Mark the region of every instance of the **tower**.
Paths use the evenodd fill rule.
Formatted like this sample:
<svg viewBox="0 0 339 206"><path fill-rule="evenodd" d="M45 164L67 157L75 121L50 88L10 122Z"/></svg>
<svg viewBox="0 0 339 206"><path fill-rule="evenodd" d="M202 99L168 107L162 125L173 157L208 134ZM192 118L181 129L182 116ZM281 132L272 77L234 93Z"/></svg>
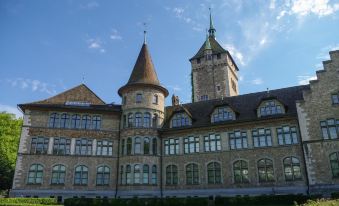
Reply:
<svg viewBox="0 0 339 206"><path fill-rule="evenodd" d="M211 12L210 13L210 25L207 36L205 41L199 50L190 60L192 69L191 73L192 95L192 102L202 101L210 99L214 99L238 95L238 80L237 73L239 70L237 66L229 52L222 47L217 41L215 37L216 30L213 25L213 22Z"/></svg>
<svg viewBox="0 0 339 206"><path fill-rule="evenodd" d="M144 41L131 75L127 84L120 88L118 92L122 99L122 117L121 121L119 165L119 183L118 196L128 196L138 194L141 196L160 196L160 141L158 132L158 128L162 126L164 118L164 103L165 99L168 95L167 89L161 86L151 59L146 41L146 31Z"/></svg>

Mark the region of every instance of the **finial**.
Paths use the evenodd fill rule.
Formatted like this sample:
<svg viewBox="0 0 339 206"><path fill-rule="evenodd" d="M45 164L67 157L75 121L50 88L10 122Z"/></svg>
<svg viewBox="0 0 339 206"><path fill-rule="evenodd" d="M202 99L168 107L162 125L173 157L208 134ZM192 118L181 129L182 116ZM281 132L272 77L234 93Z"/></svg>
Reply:
<svg viewBox="0 0 339 206"><path fill-rule="evenodd" d="M82 84L85 84L85 74L83 72L82 79Z"/></svg>
<svg viewBox="0 0 339 206"><path fill-rule="evenodd" d="M144 40L143 44L146 44L146 38L147 33L147 29L146 25L147 27L146 23L143 23L144 27Z"/></svg>
<svg viewBox="0 0 339 206"><path fill-rule="evenodd" d="M210 17L210 27L208 31L209 32L209 36L213 37L214 39L215 37L215 33L216 31L213 25L213 23L211 11L211 7L209 7Z"/></svg>

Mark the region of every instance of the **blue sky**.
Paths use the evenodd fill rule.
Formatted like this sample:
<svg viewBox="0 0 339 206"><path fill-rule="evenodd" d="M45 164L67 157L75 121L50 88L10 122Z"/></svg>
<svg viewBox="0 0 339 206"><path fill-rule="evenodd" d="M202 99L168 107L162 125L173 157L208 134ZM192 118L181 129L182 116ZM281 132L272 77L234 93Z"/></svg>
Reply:
<svg viewBox="0 0 339 206"><path fill-rule="evenodd" d="M205 30L208 26L208 8L212 7L212 12L218 42L232 54L239 68L239 87L242 94L303 84L315 76L315 71L322 68L321 62L329 58L328 54L330 50L339 49L339 0L269 0L255 1L227 0L209 1L211 0L166 1L150 0L146 1L134 0L117 1L81 0L34 0L30 1L0 0L0 110L17 113L16 104L41 100L78 85L84 81L98 96L108 103L121 101L117 93L118 89L127 82L143 41L143 22L147 23L149 49L160 81L171 93L178 95L183 103L190 102L191 91L189 74L191 69L188 59L196 53L205 39ZM169 97L167 103L171 102Z"/></svg>

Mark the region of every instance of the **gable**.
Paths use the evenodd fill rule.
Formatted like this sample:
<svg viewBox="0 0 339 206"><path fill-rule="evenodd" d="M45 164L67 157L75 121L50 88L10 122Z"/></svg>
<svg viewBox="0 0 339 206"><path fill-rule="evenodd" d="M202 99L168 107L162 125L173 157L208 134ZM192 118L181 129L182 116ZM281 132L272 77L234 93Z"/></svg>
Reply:
<svg viewBox="0 0 339 206"><path fill-rule="evenodd" d="M80 84L80 85L54 96L47 99L31 103L32 104L75 104L79 103L83 104L100 105L105 105L105 102L102 100L91 90L84 84Z"/></svg>

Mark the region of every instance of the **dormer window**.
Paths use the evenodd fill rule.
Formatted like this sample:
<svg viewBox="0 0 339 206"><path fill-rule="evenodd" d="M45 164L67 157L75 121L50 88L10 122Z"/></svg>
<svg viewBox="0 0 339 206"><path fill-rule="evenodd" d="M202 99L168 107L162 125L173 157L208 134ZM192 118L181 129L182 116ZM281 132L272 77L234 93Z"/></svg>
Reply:
<svg viewBox="0 0 339 206"><path fill-rule="evenodd" d="M267 116L279 114L283 114L285 112L282 104L276 100L269 100L261 103L258 110L258 116Z"/></svg>
<svg viewBox="0 0 339 206"><path fill-rule="evenodd" d="M211 120L213 123L218 122L230 120L234 120L235 118L235 113L228 107L219 107L215 109L211 116Z"/></svg>
<svg viewBox="0 0 339 206"><path fill-rule="evenodd" d="M176 127L182 127L191 125L191 120L186 113L178 113L176 114L172 117L171 124L173 128Z"/></svg>
<svg viewBox="0 0 339 206"><path fill-rule="evenodd" d="M137 95L136 93L136 103L141 103L142 101L142 94L138 93Z"/></svg>

